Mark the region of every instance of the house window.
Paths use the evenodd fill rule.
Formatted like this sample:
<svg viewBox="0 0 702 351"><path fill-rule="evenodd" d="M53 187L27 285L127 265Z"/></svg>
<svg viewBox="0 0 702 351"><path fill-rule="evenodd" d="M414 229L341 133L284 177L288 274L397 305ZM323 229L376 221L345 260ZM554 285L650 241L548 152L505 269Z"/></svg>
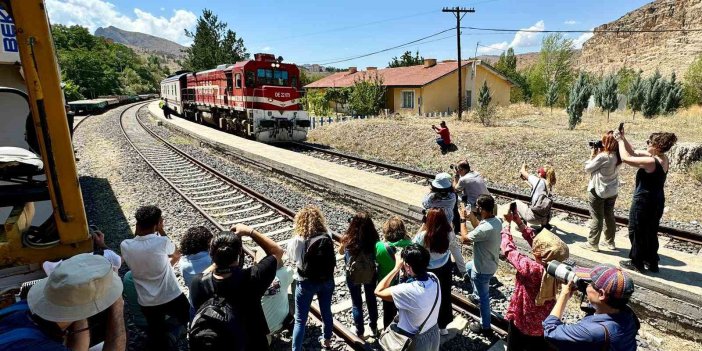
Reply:
<svg viewBox="0 0 702 351"><path fill-rule="evenodd" d="M466 90L465 103L465 104L467 108L471 108L472 106L472 92L473 91L469 90L467 92Z"/></svg>
<svg viewBox="0 0 702 351"><path fill-rule="evenodd" d="M238 72L235 76L235 86L236 88L240 88L242 87L241 74L239 73Z"/></svg>
<svg viewBox="0 0 702 351"><path fill-rule="evenodd" d="M411 109L415 108L414 107L414 91L403 91L402 94L402 108Z"/></svg>

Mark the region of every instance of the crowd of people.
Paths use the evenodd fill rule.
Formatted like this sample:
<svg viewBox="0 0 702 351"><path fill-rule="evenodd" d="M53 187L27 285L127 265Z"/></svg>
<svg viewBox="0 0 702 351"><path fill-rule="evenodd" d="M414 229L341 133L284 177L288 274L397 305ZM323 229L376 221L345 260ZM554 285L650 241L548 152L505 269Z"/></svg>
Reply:
<svg viewBox="0 0 702 351"><path fill-rule="evenodd" d="M175 350L186 341L191 350L269 350L272 334L291 328L291 350L302 350L308 316L315 296L323 326L318 346L331 348L333 324L332 303L335 293L334 274L339 254L352 304L353 330L359 338L375 337L384 350L400 350L406 340L411 340L411 350L436 350L454 317L451 300L454 272L463 275L473 289L468 298L480 306L480 320L468 326L474 334L492 335L492 319L490 285L502 258L515 269L514 290L505 317L509 322L507 350L635 350L639 321L627 304L635 289L632 277L623 269L658 272L657 229L664 204L663 188L669 163L665 153L676 141L675 134L652 133L646 151L634 151L622 130L606 132L584 167L591 176L588 188L591 215L590 232L584 247L597 252L603 227L606 249L615 250L613 209L618 191L618 174L621 163L638 167L634 197L630 213L629 237L632 245L628 260L617 267L606 265L575 269L577 276L590 282L583 293L594 311L576 323L565 325L561 319L576 286L547 273L549 263L567 261L570 249L551 229L551 197L556 181L555 169L547 164L531 175L524 165L518 172L531 188L530 202L512 202L501 219L497 217L497 205L482 176L464 159L454 166L455 174L437 173L422 204L424 215L420 229L413 235L402 218L393 216L378 227L370 212L360 211L351 218L338 246L319 207L305 206L294 215L293 234L285 249L264 234L242 223L215 234L202 225L187 229L178 245L165 233L162 212L157 206L143 206L136 211L135 236L120 243L121 257L105 246L103 233L94 231L94 252L43 264L48 277L37 282L28 292L27 299L0 311L0 350L86 350L92 346L107 350L123 350L127 347L123 308L128 309L134 323L147 331L146 347L151 350ZM512 223L531 249L531 255L519 251L511 233ZM248 258L242 239L248 238L258 246L254 260ZM121 280L116 272L123 260L130 269ZM473 256L465 263L461 245L471 246ZM182 289L174 269L177 263L188 290ZM295 300L291 311L288 298L290 289ZM382 322L376 304L382 301Z"/></svg>

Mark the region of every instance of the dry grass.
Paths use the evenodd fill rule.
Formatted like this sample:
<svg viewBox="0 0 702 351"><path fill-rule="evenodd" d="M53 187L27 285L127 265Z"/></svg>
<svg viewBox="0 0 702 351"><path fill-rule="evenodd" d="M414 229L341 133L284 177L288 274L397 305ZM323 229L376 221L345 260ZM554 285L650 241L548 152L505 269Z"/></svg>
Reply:
<svg viewBox="0 0 702 351"><path fill-rule="evenodd" d="M558 195L585 200L588 177L583 170L583 164L589 157L590 150L586 141L598 139L606 130L615 129L620 121L626 122L627 137L637 147L643 147L649 134L656 131L667 131L676 133L680 141L702 142L702 110L699 106L685 110L671 116L663 116L648 120L639 115L633 120L630 112L613 112L608 123L605 115L598 112L587 112L583 117L583 122L572 131L567 129L567 115L563 109L554 109L553 114L546 108L538 108L525 104L517 104L497 110L496 127L483 127L472 113L461 122L451 118L445 118L452 132L452 140L459 148L457 152L441 155L434 141L436 136L429 126L441 122L438 118L405 117L401 120L387 119L376 119L336 123L311 131L308 136L309 141L333 146L338 149L390 162L419 168L430 171L447 170L449 164L463 158L469 159L473 167L485 176L489 182L503 186L524 188L525 184L518 177L518 167L525 161L531 170L549 162L556 167L558 180L555 190ZM702 222L702 209L698 204L702 187L689 173L670 172L666 186L667 204L664 220L690 221L695 220ZM635 169L625 165L621 173L622 187L617 204L618 208L629 209L634 182Z"/></svg>

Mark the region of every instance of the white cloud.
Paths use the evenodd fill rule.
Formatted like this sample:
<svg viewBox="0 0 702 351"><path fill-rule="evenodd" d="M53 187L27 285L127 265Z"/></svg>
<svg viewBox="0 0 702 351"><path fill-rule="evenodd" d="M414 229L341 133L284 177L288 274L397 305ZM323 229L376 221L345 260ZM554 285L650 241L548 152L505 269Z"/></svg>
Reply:
<svg viewBox="0 0 702 351"><path fill-rule="evenodd" d="M265 46L260 49L263 52L271 52L273 48L269 46Z"/></svg>
<svg viewBox="0 0 702 351"><path fill-rule="evenodd" d="M161 12L162 11L165 11L165 7L160 7Z"/></svg>
<svg viewBox="0 0 702 351"><path fill-rule="evenodd" d="M512 48L523 48L536 46L540 43L541 37L541 33L535 32L527 32L522 30L541 31L545 29L545 25L543 19L533 25L527 28L523 28L516 33L511 43L506 42L496 43L484 46L478 48L478 53L483 54L499 54L511 47Z"/></svg>
<svg viewBox="0 0 702 351"><path fill-rule="evenodd" d="M584 33L582 34L577 38L573 40L573 47L576 49L581 49L584 43L589 39L595 35L591 32L587 32L589 33Z"/></svg>
<svg viewBox="0 0 702 351"><path fill-rule="evenodd" d="M68 25L80 25L86 27L92 32L99 27L114 26L123 30L141 32L157 36L174 41L183 45L190 45L191 39L185 36L184 29L192 30L195 26L197 17L194 13L186 10L174 10L171 17L155 16L148 12L135 8L132 16L119 12L112 3L101 0L47 0L46 3L49 16L52 22Z"/></svg>
<svg viewBox="0 0 702 351"><path fill-rule="evenodd" d="M574 25L578 23L577 21L573 20L567 20L563 22L564 24L569 25Z"/></svg>

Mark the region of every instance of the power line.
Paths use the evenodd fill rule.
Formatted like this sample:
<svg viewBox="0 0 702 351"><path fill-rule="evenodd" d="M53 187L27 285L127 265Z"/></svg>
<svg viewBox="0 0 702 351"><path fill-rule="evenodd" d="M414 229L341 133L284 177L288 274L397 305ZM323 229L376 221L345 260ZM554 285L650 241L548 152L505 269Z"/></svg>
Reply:
<svg viewBox="0 0 702 351"><path fill-rule="evenodd" d="M433 34L401 44L388 48L356 56L338 59L332 59L331 61L319 63L317 64L324 65L334 64L338 63L345 62L374 55L380 53L385 52L423 41L423 40L437 36L450 31L454 30L455 27L449 28Z"/></svg>
<svg viewBox="0 0 702 351"><path fill-rule="evenodd" d="M460 27L463 29L482 31L505 32L515 33L518 32L541 33L656 33L679 32L702 32L702 28L684 29L652 29L648 30L644 29L639 30L629 29L605 30L547 30L525 29L513 29L491 28L467 27Z"/></svg>

